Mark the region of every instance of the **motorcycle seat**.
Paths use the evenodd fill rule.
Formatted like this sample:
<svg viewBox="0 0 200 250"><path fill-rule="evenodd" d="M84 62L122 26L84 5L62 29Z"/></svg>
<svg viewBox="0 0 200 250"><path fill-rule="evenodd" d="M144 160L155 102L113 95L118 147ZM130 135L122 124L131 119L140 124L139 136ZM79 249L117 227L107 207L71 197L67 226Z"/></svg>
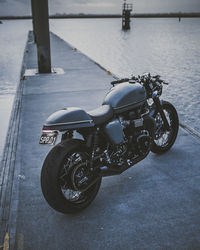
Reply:
<svg viewBox="0 0 200 250"><path fill-rule="evenodd" d="M96 125L100 125L106 122L112 118L114 113L112 107L109 105L102 105L102 106L96 109L92 110L88 112L87 112L91 117L93 120L95 124Z"/></svg>

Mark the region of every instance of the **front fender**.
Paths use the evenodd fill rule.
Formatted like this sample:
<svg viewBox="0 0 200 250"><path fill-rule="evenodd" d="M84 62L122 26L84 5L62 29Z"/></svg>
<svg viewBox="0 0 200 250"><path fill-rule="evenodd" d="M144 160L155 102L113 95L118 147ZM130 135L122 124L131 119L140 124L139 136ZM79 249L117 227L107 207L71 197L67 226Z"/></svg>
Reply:
<svg viewBox="0 0 200 250"><path fill-rule="evenodd" d="M155 118L158 112L158 111L155 104L153 103L150 107L150 109L149 116L153 118ZM164 101L162 100L160 100L161 107L163 105Z"/></svg>

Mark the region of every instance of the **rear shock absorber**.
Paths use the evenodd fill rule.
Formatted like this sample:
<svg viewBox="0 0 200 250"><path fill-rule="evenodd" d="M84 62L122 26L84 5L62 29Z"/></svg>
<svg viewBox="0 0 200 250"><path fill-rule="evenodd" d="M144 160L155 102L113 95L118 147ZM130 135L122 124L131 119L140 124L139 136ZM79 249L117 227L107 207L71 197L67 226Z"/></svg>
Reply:
<svg viewBox="0 0 200 250"><path fill-rule="evenodd" d="M99 142L99 130L97 129L98 130L94 132L91 138L91 139L93 142L92 144L91 142L93 149L92 147L91 164L90 169L93 170L93 163L95 159L96 153L97 152L99 147L98 148Z"/></svg>

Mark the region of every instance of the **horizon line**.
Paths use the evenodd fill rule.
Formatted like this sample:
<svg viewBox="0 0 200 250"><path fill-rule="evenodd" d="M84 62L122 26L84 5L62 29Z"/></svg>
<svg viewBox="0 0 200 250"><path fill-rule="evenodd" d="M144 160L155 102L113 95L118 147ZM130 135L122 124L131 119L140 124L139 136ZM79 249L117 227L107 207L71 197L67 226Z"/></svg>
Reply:
<svg viewBox="0 0 200 250"><path fill-rule="evenodd" d="M151 17L194 17L200 17L200 12L161 12L159 13L137 13L131 14L131 17L139 18L146 17L146 18ZM71 13L70 14L64 13L58 13L54 14L50 14L49 16L50 20L52 17L53 19L56 18L118 18L122 17L122 14L91 14L79 13L75 14ZM32 19L32 15L25 15L21 16L17 15L16 16L10 15L0 16L0 19L4 20L15 19Z"/></svg>

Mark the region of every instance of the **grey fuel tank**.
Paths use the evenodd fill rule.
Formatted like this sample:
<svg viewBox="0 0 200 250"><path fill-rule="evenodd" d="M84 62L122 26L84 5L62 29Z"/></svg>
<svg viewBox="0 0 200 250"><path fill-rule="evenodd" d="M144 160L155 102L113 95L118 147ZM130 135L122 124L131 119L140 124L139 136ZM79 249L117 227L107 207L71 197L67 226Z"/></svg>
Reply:
<svg viewBox="0 0 200 250"><path fill-rule="evenodd" d="M113 108L115 113L119 113L127 111L136 108L141 105L146 101L146 92L144 87L138 83L134 83L134 84L126 82L125 83L119 84L111 89L108 93L104 99L103 104L109 104Z"/></svg>

